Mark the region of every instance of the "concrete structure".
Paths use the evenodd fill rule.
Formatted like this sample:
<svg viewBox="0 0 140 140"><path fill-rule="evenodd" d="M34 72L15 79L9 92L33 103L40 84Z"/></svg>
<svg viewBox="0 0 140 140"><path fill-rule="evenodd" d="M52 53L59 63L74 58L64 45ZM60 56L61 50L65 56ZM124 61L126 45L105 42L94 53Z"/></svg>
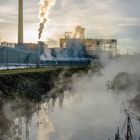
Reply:
<svg viewBox="0 0 140 140"><path fill-rule="evenodd" d="M18 11L18 44L22 44L23 42L23 0L18 0L19 4Z"/></svg>
<svg viewBox="0 0 140 140"><path fill-rule="evenodd" d="M83 26L78 25L77 27L76 25L74 36L73 38L76 38L77 35L79 35L79 39L85 39L85 28L81 27Z"/></svg>
<svg viewBox="0 0 140 140"><path fill-rule="evenodd" d="M85 47L86 52L91 55L98 54L102 52L108 52L110 56L116 56L117 54L117 40L115 39L94 39L90 38L86 39L85 36L85 28L81 27L83 26L77 25L79 26L76 26L74 35L73 37L71 36L72 32L65 32L65 38L61 38L60 41L60 47L62 48L66 48L66 47L68 40L72 39L77 40L79 40ZM77 35L79 35L79 38L77 38Z"/></svg>
<svg viewBox="0 0 140 140"><path fill-rule="evenodd" d="M88 53L92 55L95 54L99 53L98 52L98 51L102 51L109 52L111 56L116 56L117 54L117 40L115 39L79 39L83 44L84 46L85 44L85 48ZM65 48L67 43L66 43L68 39L66 38L61 38L60 41L60 46L61 48Z"/></svg>

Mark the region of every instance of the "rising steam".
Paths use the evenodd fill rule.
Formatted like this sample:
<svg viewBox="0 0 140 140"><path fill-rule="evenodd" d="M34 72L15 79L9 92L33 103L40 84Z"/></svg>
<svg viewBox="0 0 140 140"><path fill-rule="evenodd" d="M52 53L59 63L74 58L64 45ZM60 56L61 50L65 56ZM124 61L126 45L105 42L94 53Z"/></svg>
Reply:
<svg viewBox="0 0 140 140"><path fill-rule="evenodd" d="M39 16L40 22L38 32L38 37L40 40L43 31L47 22L49 19L49 10L52 9L50 8L54 6L55 2L55 0L40 0L40 5Z"/></svg>

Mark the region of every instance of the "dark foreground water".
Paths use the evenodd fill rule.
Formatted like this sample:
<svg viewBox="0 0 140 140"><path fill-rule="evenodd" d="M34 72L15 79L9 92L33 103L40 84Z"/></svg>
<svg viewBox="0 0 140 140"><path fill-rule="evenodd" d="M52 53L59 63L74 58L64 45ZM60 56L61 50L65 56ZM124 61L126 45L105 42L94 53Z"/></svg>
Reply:
<svg viewBox="0 0 140 140"><path fill-rule="evenodd" d="M107 139L113 140L118 126L120 129L121 137L124 139L126 132L126 125L121 133L122 129L127 116L126 112L130 113L135 134L135 140L139 140L140 134L140 68L139 57L132 56L134 57L127 57L120 58L116 60L112 60L111 63L107 63L107 66L101 72L94 74L89 70L88 74L80 76L76 75L72 75L72 82L64 79L64 76L60 75L59 82L55 84L55 87L51 93L55 92L53 98L47 99L43 99L42 102L36 102L30 101L23 99L18 98L12 101L8 101L0 97L0 140L109 140ZM127 72L135 76L130 77L131 83L128 89L121 91L112 91L106 89L106 82L113 79L119 72ZM70 91L66 91L62 93L65 90L59 90L62 88L67 89L66 85L67 81L72 86L68 86ZM27 82L24 87L29 84L27 79ZM46 83L48 80L46 77ZM122 80L122 82L126 80ZM44 80L44 74L43 77Z"/></svg>
<svg viewBox="0 0 140 140"><path fill-rule="evenodd" d="M39 103L35 103L30 101L19 99L12 101L5 101L1 99L0 108L0 140L104 140L109 138L113 140L116 131L119 126L121 129L126 118L124 111L129 105L126 101L126 95L115 95L110 92L106 93L99 89L95 89L99 93L90 93L87 88L84 91L79 93L69 92L67 91L63 94L59 94L55 97L49 100L45 99ZM132 121L134 128L135 132L135 136L137 140L140 135L140 123L134 119L134 114ZM139 115L139 111L134 111L136 114ZM126 130L124 128L124 133L122 133L122 138ZM83 92L86 91L87 89L87 93Z"/></svg>

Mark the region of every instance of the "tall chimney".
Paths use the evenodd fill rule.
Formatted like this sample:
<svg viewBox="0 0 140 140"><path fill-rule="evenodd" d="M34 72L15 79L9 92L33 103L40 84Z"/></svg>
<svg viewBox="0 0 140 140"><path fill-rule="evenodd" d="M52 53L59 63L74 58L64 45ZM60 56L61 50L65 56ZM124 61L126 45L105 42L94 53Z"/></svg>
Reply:
<svg viewBox="0 0 140 140"><path fill-rule="evenodd" d="M21 44L23 43L23 0L18 0L18 43Z"/></svg>

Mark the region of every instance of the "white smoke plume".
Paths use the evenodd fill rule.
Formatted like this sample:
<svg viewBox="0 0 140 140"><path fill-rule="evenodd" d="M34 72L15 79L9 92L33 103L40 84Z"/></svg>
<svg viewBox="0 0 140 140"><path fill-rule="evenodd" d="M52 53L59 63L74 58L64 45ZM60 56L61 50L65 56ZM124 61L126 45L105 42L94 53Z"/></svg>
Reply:
<svg viewBox="0 0 140 140"><path fill-rule="evenodd" d="M116 75L121 72L125 72L135 74L138 79L130 79L135 82L140 80L140 56L122 56L118 58L110 60L107 55L101 55L101 59L104 66L102 70L96 73L91 70L85 75L77 74L73 76L72 80L72 84L71 91L68 91L68 93L71 97L66 96L63 105L63 111L59 110L55 110L53 113L53 118L55 121L54 126L55 132L50 134L50 140L60 140L64 139L69 140L101 140L111 138L109 139L114 139L115 132L117 127L122 128L126 117L124 111L126 108L130 112L140 116L140 102L139 98L135 98L136 94L140 95L139 91L132 86L131 89L119 91L111 90L107 89L106 84L108 80L113 80ZM132 119L134 127L136 140L140 135L140 129L138 121ZM132 104L128 102L134 98L133 103L134 110L132 107ZM60 87L62 84L60 81L60 86L58 83L56 87ZM122 132L121 136L124 138L125 136ZM137 107L138 111L134 109ZM63 76L61 76L63 81Z"/></svg>
<svg viewBox="0 0 140 140"><path fill-rule="evenodd" d="M48 20L49 20L49 16L50 10L54 5L55 4L55 0L40 0L40 5L39 16L40 22L38 32L38 38L40 39L42 35L44 29Z"/></svg>

